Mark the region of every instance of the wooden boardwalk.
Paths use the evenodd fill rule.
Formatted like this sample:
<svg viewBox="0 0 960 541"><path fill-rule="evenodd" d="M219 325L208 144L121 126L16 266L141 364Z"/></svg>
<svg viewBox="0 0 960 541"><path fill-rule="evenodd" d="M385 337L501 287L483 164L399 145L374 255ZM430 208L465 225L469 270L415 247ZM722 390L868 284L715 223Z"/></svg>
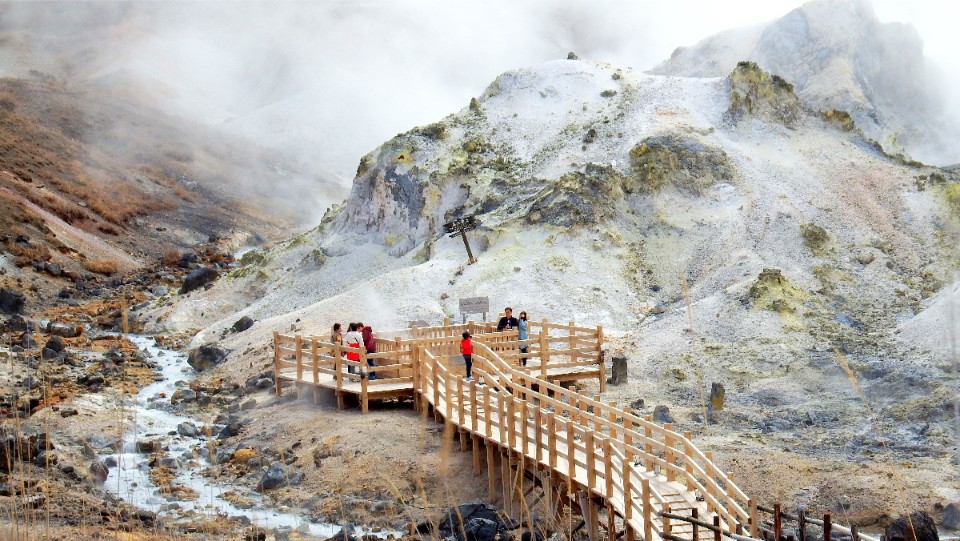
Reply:
<svg viewBox="0 0 960 541"><path fill-rule="evenodd" d="M690 432L677 433L670 424L660 425L627 409L586 396L558 383L598 369L603 377L599 346L581 345L588 340L566 336L569 351L562 360L547 335L536 337L547 344L526 353L527 366L519 366L516 338L501 333L481 340L479 331L474 341L474 381L464 380L462 368L450 362L454 342L458 344L461 325L419 333L415 328L408 337L398 337L389 348L369 357L382 364L368 371L384 375L373 381L346 371L351 364L362 372L366 362L345 362L334 344L327 360L318 341L296 337L294 353L301 361L293 363L281 359L291 354L283 339L277 338L275 362L280 393L280 377L308 383L315 389L333 389L341 399L345 392L359 392L366 412L365 395L409 392L417 410L444 423L448 431L458 434L462 451L472 451L474 473L481 476L485 465L490 501L500 500L505 512L533 530L532 500L527 497L537 489L545 518L559 522L564 513L579 514L591 541L603 539L693 541L708 537L752 541L764 534L780 533L780 518L769 529L759 522L759 512L766 511L737 487L731 473L719 470L709 452L702 452L693 444ZM859 541L878 541L870 536L855 534ZM832 529L850 534L851 530L835 524ZM602 345L602 328L593 337ZM310 362L303 362L304 352L310 351ZM554 367L568 372L550 374Z"/></svg>

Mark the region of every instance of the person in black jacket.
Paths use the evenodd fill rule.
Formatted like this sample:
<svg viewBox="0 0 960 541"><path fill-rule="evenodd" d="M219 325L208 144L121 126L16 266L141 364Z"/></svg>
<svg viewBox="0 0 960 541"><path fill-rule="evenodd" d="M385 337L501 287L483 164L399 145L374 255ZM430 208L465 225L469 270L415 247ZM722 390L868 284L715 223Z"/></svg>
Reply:
<svg viewBox="0 0 960 541"><path fill-rule="evenodd" d="M506 307L504 311L505 316L500 319L497 326L497 331L511 330L517 327L519 323L517 319L512 316L512 307Z"/></svg>

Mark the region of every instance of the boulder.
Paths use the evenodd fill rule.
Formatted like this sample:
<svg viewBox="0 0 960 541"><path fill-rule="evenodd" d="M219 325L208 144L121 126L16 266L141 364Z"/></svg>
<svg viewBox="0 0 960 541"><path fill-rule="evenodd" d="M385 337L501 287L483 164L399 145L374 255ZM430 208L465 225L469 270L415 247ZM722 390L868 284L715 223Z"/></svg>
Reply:
<svg viewBox="0 0 960 541"><path fill-rule="evenodd" d="M212 344L205 344L196 349L190 351L188 358L188 364L198 371L202 371L213 368L223 361L226 357L227 353L218 347Z"/></svg>
<svg viewBox="0 0 960 541"><path fill-rule="evenodd" d="M256 488L259 491L271 490L277 488L281 488L288 485L288 473L284 465L280 462L274 462L261 479Z"/></svg>
<svg viewBox="0 0 960 541"><path fill-rule="evenodd" d="M711 384L710 403L709 408L714 411L719 411L723 409L725 398L725 387L721 384L715 382Z"/></svg>
<svg viewBox="0 0 960 541"><path fill-rule="evenodd" d="M611 377L607 382L614 385L618 385L626 383L628 378L627 369L627 358L623 356L613 356L612 361Z"/></svg>
<svg viewBox="0 0 960 541"><path fill-rule="evenodd" d="M186 422L178 425L177 428L177 433L182 436L186 437L195 438L199 436L200 432L196 425L190 422Z"/></svg>
<svg viewBox="0 0 960 541"><path fill-rule="evenodd" d="M24 295L11 289L5 288L0 288L0 312L8 314L18 314L22 312L26 299Z"/></svg>
<svg viewBox="0 0 960 541"><path fill-rule="evenodd" d="M74 338L79 336L82 332L82 326L80 326L59 322L52 322L47 325L47 332L52 335L67 338Z"/></svg>
<svg viewBox="0 0 960 541"><path fill-rule="evenodd" d="M942 517L942 523L944 528L952 530L960 530L960 502L951 502L944 509Z"/></svg>
<svg viewBox="0 0 960 541"><path fill-rule="evenodd" d="M59 336L55 335L48 339L44 346L45 349L49 349L58 354L64 352L65 346L63 339Z"/></svg>
<svg viewBox="0 0 960 541"><path fill-rule="evenodd" d="M250 328L254 323L253 319L248 316L244 316L233 324L232 329L236 332L241 332L246 330Z"/></svg>
<svg viewBox="0 0 960 541"><path fill-rule="evenodd" d="M162 449L161 443L159 441L149 440L138 440L135 445L137 452L145 454L148 453L155 453L161 451Z"/></svg>
<svg viewBox="0 0 960 541"><path fill-rule="evenodd" d="M656 405L653 411L652 417L653 421L663 423L671 423L675 422L675 421L670 412L669 408L665 405Z"/></svg>
<svg viewBox="0 0 960 541"><path fill-rule="evenodd" d="M925 511L920 511L911 514L908 521L907 517L901 517L888 525L884 530L884 534L887 541L939 541L936 525L931 517Z"/></svg>
<svg viewBox="0 0 960 541"><path fill-rule="evenodd" d="M185 278L180 290L180 294L185 294L202 287L218 278L219 274L215 269L208 267L201 267L190 272Z"/></svg>
<svg viewBox="0 0 960 541"><path fill-rule="evenodd" d="M6 326L10 331L15 332L22 332L28 330L29 326L27 320L20 315L19 314L15 314L8 319Z"/></svg>
<svg viewBox="0 0 960 541"><path fill-rule="evenodd" d="M168 288L162 285L157 285L150 289L151 293L156 296L163 296L169 293Z"/></svg>
<svg viewBox="0 0 960 541"><path fill-rule="evenodd" d="M21 333L19 344L22 348L27 349L31 349L37 347L37 343L32 333L28 332Z"/></svg>
<svg viewBox="0 0 960 541"><path fill-rule="evenodd" d="M106 481L109 474L109 470L107 466L103 461L95 460L90 464L89 469L90 476L92 480L102 485Z"/></svg>

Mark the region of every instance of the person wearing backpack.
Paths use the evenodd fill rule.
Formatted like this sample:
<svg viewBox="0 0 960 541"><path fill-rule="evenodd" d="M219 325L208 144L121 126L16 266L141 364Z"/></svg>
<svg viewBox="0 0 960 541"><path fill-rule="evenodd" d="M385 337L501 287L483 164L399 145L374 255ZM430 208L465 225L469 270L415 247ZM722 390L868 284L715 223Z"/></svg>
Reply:
<svg viewBox="0 0 960 541"><path fill-rule="evenodd" d="M376 353L376 339L371 326L367 325L368 326L363 326L361 334L363 339L363 343L368 355L371 354ZM371 371L369 378L370 382L376 379L376 373ZM373 359L368 358L367 363L370 368L375 366Z"/></svg>

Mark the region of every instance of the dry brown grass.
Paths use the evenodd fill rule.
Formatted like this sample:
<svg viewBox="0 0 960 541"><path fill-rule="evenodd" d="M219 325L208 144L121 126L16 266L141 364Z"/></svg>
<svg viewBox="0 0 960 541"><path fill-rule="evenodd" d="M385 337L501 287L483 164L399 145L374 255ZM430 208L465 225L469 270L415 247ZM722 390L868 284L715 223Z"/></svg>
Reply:
<svg viewBox="0 0 960 541"><path fill-rule="evenodd" d="M84 266L88 271L104 275L109 275L118 272L119 268L117 261L107 258L97 258L95 259L91 259L84 262Z"/></svg>
<svg viewBox="0 0 960 541"><path fill-rule="evenodd" d="M171 244L164 247L161 258L162 265L174 265L179 263L182 257L180 249Z"/></svg>

